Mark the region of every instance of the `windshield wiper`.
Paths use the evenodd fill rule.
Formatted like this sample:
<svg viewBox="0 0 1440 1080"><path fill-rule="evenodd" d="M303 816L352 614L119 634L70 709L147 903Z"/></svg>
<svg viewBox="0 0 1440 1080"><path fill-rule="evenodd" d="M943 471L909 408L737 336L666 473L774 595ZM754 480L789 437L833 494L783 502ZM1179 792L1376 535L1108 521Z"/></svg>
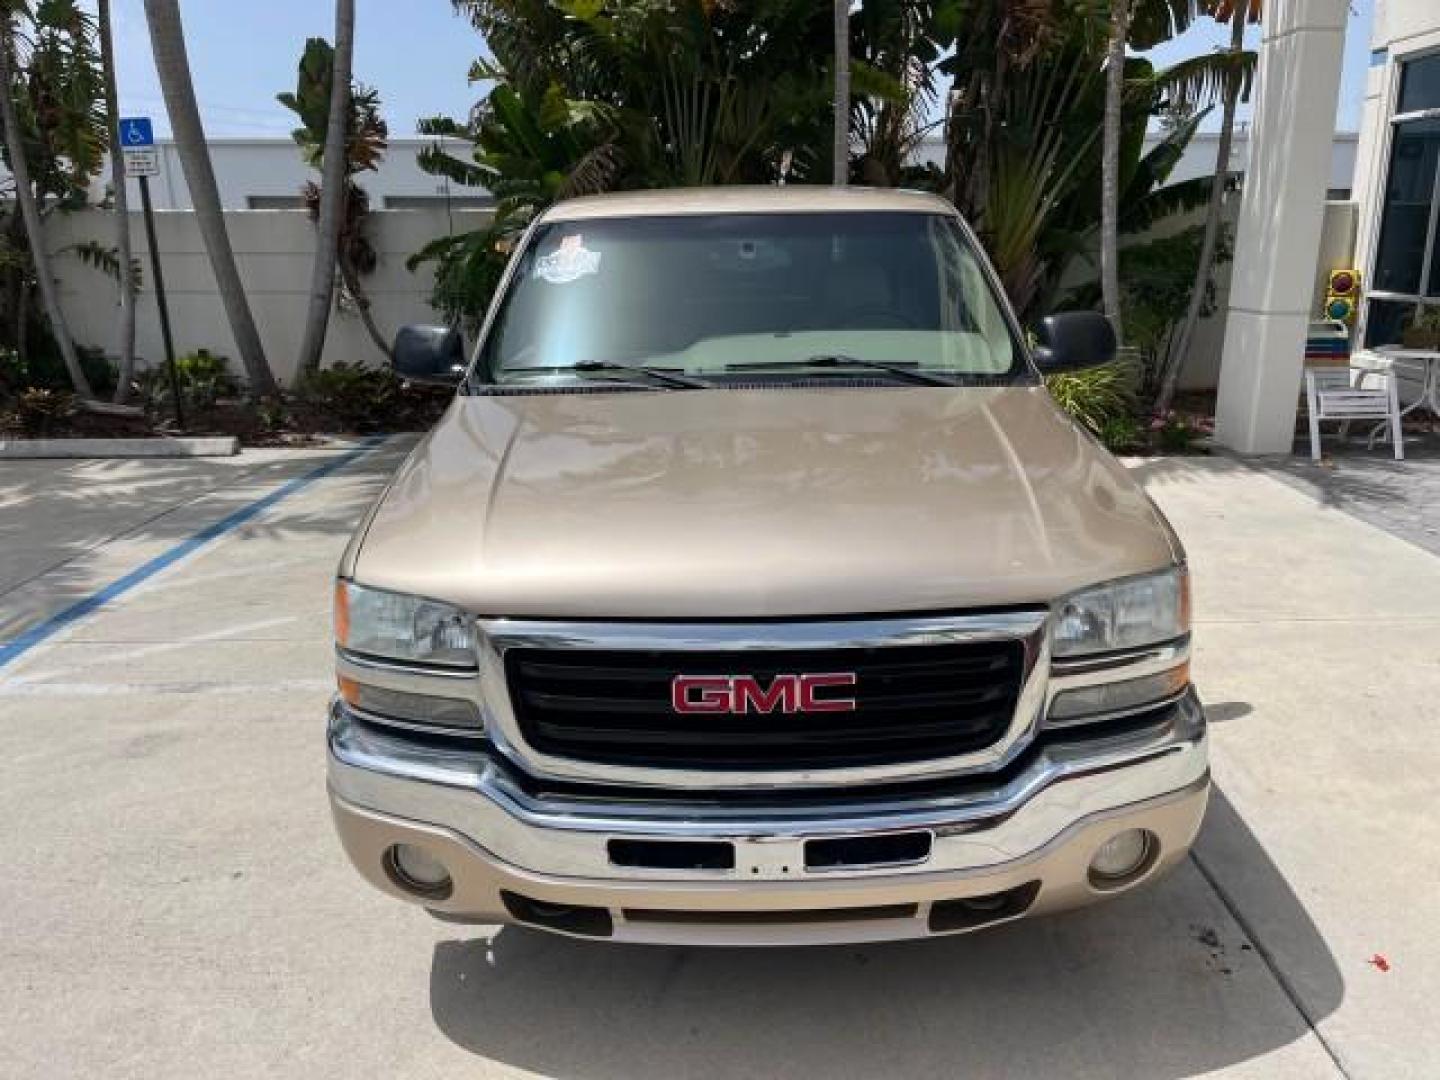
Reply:
<svg viewBox="0 0 1440 1080"><path fill-rule="evenodd" d="M648 378L657 383L679 389L696 389L711 388L713 384L678 372L642 364L613 361L583 361L567 366L557 366L549 370L561 371L570 370L583 373L595 372L602 373L619 372L629 374L637 374Z"/></svg>
<svg viewBox="0 0 1440 1080"><path fill-rule="evenodd" d="M914 365L903 365L869 360L842 354L819 354L802 359L778 363L764 362L753 362L727 365L726 370L745 371L759 371L784 367L811 367L845 369L862 369L882 372L896 376L917 384L927 385L958 386L958 382L939 374L925 371Z"/></svg>

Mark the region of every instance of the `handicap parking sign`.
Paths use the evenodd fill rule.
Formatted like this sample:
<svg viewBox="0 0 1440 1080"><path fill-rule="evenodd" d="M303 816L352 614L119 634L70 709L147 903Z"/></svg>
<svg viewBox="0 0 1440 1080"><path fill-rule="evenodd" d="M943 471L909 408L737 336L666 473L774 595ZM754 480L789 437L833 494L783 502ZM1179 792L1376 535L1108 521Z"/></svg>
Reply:
<svg viewBox="0 0 1440 1080"><path fill-rule="evenodd" d="M153 126L149 117L131 117L121 119L118 125L120 142L122 150L139 149L148 149L154 146Z"/></svg>

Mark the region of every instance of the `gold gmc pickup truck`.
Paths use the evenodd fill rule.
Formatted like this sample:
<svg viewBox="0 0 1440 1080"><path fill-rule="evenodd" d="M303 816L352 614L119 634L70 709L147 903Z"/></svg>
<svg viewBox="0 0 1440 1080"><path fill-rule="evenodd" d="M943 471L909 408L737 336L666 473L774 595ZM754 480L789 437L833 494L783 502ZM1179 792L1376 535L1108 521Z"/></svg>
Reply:
<svg viewBox="0 0 1440 1080"><path fill-rule="evenodd" d="M947 202L922 194L778 186L624 194L562 202L540 216L514 251L471 358L447 328L407 327L396 340L395 366L404 378L455 383L458 394L359 526L337 572L335 618L339 691L328 715L328 779L335 824L355 868L381 890L458 921L519 924L582 937L623 941L753 945L878 941L967 931L1114 896L1153 880L1185 855L1201 822L1209 786L1204 713L1189 682L1189 595L1184 552L1170 526L1122 467L1052 404L1040 375L1109 361L1116 341L1103 316L1085 312L1047 316L1029 344L974 236Z"/></svg>

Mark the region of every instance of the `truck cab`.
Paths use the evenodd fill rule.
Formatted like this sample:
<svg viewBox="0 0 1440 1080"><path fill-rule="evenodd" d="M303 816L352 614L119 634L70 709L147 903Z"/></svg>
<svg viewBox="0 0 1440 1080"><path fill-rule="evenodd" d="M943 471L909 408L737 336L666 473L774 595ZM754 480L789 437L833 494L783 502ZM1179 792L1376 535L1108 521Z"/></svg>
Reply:
<svg viewBox="0 0 1440 1080"><path fill-rule="evenodd" d="M356 529L335 581L337 692L328 716L328 781L335 825L354 867L379 889L453 919L620 941L747 945L874 941L956 933L1109 898L1152 881L1186 854L1201 823L1209 784L1204 714L1190 680L1189 586L1184 552L1171 527L1122 466L1053 404L1041 375L1112 360L1115 336L1098 313L1050 315L1027 341L974 235L947 201L917 193L777 186L631 193L564 201L540 215L514 250L472 354L445 328L407 328L396 341L396 369L407 378L456 383L457 395Z"/></svg>

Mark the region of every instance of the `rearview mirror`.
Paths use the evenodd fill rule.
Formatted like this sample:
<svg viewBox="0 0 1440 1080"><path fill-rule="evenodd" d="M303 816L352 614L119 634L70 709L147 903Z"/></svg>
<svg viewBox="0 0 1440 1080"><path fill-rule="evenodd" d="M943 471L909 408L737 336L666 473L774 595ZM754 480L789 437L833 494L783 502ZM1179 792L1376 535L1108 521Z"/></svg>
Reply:
<svg viewBox="0 0 1440 1080"><path fill-rule="evenodd" d="M463 343L459 332L449 327L429 325L408 325L401 328L395 336L392 362L395 373L402 378L417 382L453 385L463 376L466 368Z"/></svg>
<svg viewBox="0 0 1440 1080"><path fill-rule="evenodd" d="M1033 357L1042 374L1075 370L1102 365L1116 359L1117 342L1113 327L1105 315L1092 311L1077 311L1052 314L1042 318L1039 330L1039 343L1033 351Z"/></svg>

